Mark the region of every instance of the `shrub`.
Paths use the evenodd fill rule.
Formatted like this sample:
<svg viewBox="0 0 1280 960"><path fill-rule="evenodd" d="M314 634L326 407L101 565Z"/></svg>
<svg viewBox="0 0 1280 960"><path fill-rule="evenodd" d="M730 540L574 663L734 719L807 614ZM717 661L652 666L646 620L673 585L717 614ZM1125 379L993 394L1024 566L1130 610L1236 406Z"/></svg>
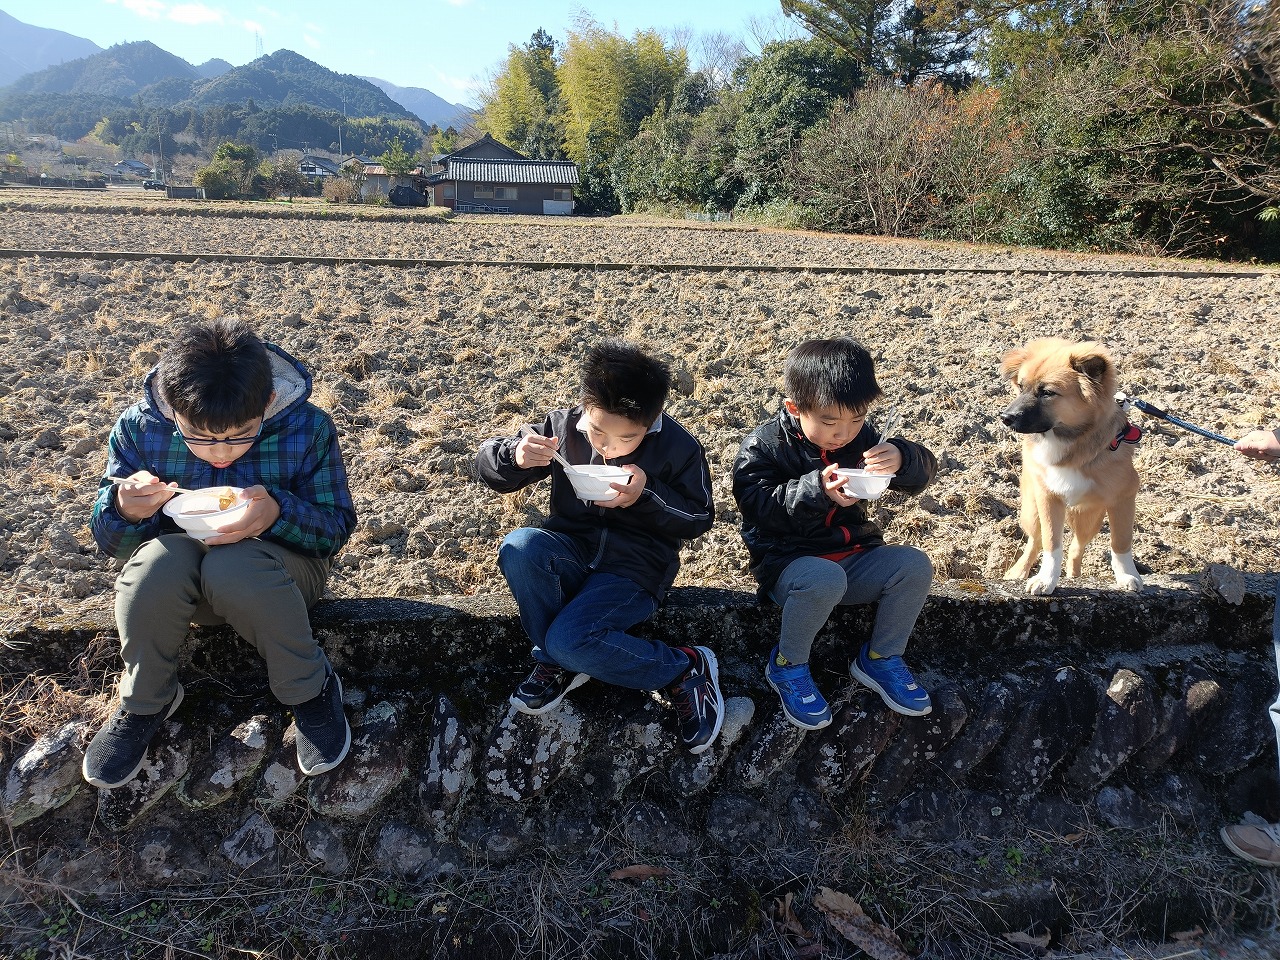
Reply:
<svg viewBox="0 0 1280 960"><path fill-rule="evenodd" d="M331 177L326 179L322 191L323 199L333 203L359 203L359 191L357 185L350 179L343 177Z"/></svg>

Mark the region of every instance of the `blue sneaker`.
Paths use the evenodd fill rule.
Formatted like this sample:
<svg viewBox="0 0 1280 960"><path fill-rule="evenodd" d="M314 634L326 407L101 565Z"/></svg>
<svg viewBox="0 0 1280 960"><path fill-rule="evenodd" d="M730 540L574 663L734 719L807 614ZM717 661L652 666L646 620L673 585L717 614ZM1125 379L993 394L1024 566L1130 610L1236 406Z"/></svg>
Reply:
<svg viewBox="0 0 1280 960"><path fill-rule="evenodd" d="M931 713L931 701L927 692L916 683L915 679L901 657L893 656L874 659L869 657L869 645L864 645L850 667L850 672L853 677L881 696L887 706L894 711L907 716L922 716Z"/></svg>
<svg viewBox="0 0 1280 960"><path fill-rule="evenodd" d="M816 730L828 726L832 720L830 709L822 694L815 687L807 664L777 665L778 649L776 645L770 653L765 669L765 676L768 683L779 696L784 714L793 725L805 730Z"/></svg>

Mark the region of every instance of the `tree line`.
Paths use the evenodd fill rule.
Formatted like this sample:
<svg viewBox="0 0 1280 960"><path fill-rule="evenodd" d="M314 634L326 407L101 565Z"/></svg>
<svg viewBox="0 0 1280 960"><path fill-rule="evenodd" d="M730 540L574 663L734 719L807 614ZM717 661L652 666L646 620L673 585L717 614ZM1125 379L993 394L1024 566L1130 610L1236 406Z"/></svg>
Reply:
<svg viewBox="0 0 1280 960"><path fill-rule="evenodd" d="M480 128L532 157L574 160L581 172L580 209L596 212L719 210L790 225L901 236L1183 255L1280 258L1280 4L1251 0L1047 0L1031 3L1003 0L780 0L799 36L764 43L758 53L704 58L699 70L691 70L688 42L642 30L628 37L584 19L558 41L541 28L527 43L512 46L484 93Z"/></svg>

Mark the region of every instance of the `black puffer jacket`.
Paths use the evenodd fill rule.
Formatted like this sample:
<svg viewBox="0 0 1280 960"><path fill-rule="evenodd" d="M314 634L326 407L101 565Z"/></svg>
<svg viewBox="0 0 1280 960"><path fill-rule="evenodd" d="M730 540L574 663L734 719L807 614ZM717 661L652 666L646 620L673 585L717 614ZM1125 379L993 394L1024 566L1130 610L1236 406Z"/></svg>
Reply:
<svg viewBox="0 0 1280 960"><path fill-rule="evenodd" d="M702 446L677 422L663 413L660 430L649 432L631 455L611 460L611 465L635 464L645 471L648 480L640 499L627 508L604 508L579 500L562 468L554 462L546 467L522 469L515 464L515 447L527 431L560 438L559 452L572 464L603 463L577 424L584 411L581 405L550 412L541 426L526 425L516 437L488 439L479 447L476 463L479 476L495 491L508 494L551 475L551 514L543 527L581 540L592 559L592 569L630 578L661 599L677 575L682 541L695 538L711 528L714 516L709 470Z"/></svg>
<svg viewBox="0 0 1280 960"><path fill-rule="evenodd" d="M878 433L868 420L852 442L835 451L823 451L804 437L797 418L783 410L772 420L755 429L742 444L734 466L733 491L742 515L742 534L751 556L751 570L761 586L761 595L767 594L787 565L798 557L831 555L857 546L868 548L883 544L882 529L868 519L864 501L840 508L822 490L821 471L833 462L851 468L860 465L865 451L878 443ZM930 483L937 471L936 458L925 446L897 437L888 438L902 453L902 464L889 488L911 494L919 493Z"/></svg>

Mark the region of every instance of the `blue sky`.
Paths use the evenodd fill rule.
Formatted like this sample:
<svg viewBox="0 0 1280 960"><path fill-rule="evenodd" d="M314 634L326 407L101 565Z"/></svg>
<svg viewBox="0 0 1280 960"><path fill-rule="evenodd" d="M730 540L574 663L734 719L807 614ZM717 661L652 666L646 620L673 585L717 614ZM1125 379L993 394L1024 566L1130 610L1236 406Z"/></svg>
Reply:
<svg viewBox="0 0 1280 960"><path fill-rule="evenodd" d="M646 0L613 0L534 2L515 0L418 0L414 3L358 2L351 0L313 0L303 3L220 0L56 0L40 3L0 0L0 9L22 22L62 30L88 39L105 48L117 43L148 40L195 65L217 57L241 66L256 57L256 36L260 36L264 53L288 48L337 72L376 77L400 86L424 87L452 102L475 103L475 86L505 58L509 43L523 43L541 26L559 41L583 16L628 35L642 29L681 30L693 37L716 33L742 38L750 49L759 49L755 37L788 30L780 15L780 0Z"/></svg>

